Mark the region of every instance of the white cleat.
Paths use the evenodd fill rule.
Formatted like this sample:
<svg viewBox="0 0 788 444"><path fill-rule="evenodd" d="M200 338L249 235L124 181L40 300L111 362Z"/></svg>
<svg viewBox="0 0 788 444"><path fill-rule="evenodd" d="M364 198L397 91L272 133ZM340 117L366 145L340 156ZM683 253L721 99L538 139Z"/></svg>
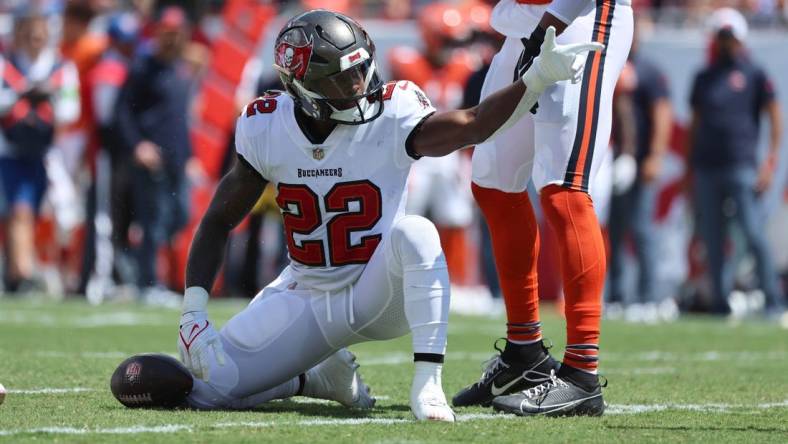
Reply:
<svg viewBox="0 0 788 444"><path fill-rule="evenodd" d="M442 365L438 364L423 362L416 362L410 401L412 411L417 420L422 421L432 421L455 422L455 415L447 402L441 383L441 371Z"/></svg>
<svg viewBox="0 0 788 444"><path fill-rule="evenodd" d="M356 357L346 349L342 348L311 369L306 372L306 378L302 394L307 397L337 401L347 407L363 409L370 409L375 405L376 399L370 395L370 389L363 381L357 370L359 366L356 362Z"/></svg>

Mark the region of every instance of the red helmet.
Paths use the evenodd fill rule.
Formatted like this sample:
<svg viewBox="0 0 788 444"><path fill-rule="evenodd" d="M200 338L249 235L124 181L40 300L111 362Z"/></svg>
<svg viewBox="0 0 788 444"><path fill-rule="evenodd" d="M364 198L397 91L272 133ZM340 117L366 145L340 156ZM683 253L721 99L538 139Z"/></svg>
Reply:
<svg viewBox="0 0 788 444"><path fill-rule="evenodd" d="M465 19L473 32L484 33L494 32L490 24L490 20L492 11L492 7L488 4L478 0L468 0L461 5L461 10Z"/></svg>
<svg viewBox="0 0 788 444"><path fill-rule="evenodd" d="M461 8L448 3L439 2L428 5L420 12L418 21L427 52L435 52L447 47L459 46L467 42L472 36L473 29L468 24L466 15Z"/></svg>

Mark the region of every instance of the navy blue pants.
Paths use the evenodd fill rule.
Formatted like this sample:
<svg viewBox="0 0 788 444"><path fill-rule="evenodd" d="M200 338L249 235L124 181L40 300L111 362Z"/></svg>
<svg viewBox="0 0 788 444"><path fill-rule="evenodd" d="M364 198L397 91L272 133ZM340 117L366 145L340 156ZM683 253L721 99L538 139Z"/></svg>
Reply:
<svg viewBox="0 0 788 444"><path fill-rule="evenodd" d="M770 248L764 234L764 217L755 190L757 172L754 167L740 166L714 169L697 169L695 176L695 202L698 230L705 245L713 295L713 303L712 310L716 312L729 312L727 297L733 289L735 276L731 262L725 256L725 244L730 220L735 219L756 261L756 270L761 288L766 296L767 308L776 308L783 305L783 297L773 263Z"/></svg>
<svg viewBox="0 0 788 444"><path fill-rule="evenodd" d="M17 159L3 156L0 160L0 191L3 195L0 199L0 212L10 211L16 205L28 205L34 212L38 212L43 197L48 185L48 180L43 158L37 159Z"/></svg>
<svg viewBox="0 0 788 444"><path fill-rule="evenodd" d="M659 302L656 293L656 276L658 239L654 227L654 222L658 192L657 188L654 184L644 183L639 180L626 192L612 197L608 227L611 252L609 275L610 302ZM635 298L628 298L622 280L624 265L626 240L629 233L633 242L639 271L637 283L637 294Z"/></svg>
<svg viewBox="0 0 788 444"><path fill-rule="evenodd" d="M186 178L182 175L173 176L162 172L153 173L141 167L135 167L133 171L133 218L142 228L143 238L135 253L138 276L138 286L143 287L155 286L158 282L156 275L157 263L157 253L159 248L171 242L174 235L185 226L188 220L188 208L189 196Z"/></svg>

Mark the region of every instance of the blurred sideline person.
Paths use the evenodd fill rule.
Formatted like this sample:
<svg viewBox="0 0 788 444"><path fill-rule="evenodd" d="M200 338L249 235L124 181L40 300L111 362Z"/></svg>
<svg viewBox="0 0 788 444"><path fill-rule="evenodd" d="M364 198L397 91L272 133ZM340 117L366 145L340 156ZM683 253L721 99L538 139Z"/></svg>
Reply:
<svg viewBox="0 0 788 444"><path fill-rule="evenodd" d="M472 109L437 113L419 87L408 81L383 82L376 69L374 43L353 19L331 11L317 10L298 15L285 25L275 41L275 63L286 92L272 92L249 103L236 122L237 162L221 181L193 240L189 255L178 345L182 359L195 377L188 404L201 408L248 408L272 399L302 395L337 400L345 405L369 409L375 402L356 372L355 358L343 348L358 342L396 338L411 331L415 366L410 395L410 408L418 420L454 421L454 414L445 399L441 379L446 343L449 300L449 276L435 226L422 216L405 215L406 183L411 165L423 156L441 156L494 137L528 112L541 92L558 81L579 78L585 51L601 49L601 44L556 45L554 27L547 30L542 52L526 73ZM208 321L207 304L229 235L254 206L267 183L276 184L276 200L282 212L291 264L218 332Z"/></svg>
<svg viewBox="0 0 788 444"><path fill-rule="evenodd" d="M669 320L677 310L672 297L664 300L655 292L658 288L656 276L658 239L654 228L658 190L657 180L662 172L663 157L669 144L672 127L672 114L667 79L657 66L637 52L637 41L635 37L628 61L617 84L616 116L623 116L615 121L614 126L618 126L620 131L634 131L634 146L624 143L625 147L616 162L626 161L636 165L636 175L632 184L615 192L612 198L608 228L610 244L609 297L606 313L621 311L622 306L626 307L627 320L654 322L663 312L665 320ZM626 239L628 234L632 235L638 267L638 280L634 298L630 297L624 287L623 274L626 251ZM665 306L661 312L658 306L662 302ZM633 126L631 129L619 128L623 126ZM629 101L626 106L621 101Z"/></svg>
<svg viewBox="0 0 788 444"><path fill-rule="evenodd" d="M2 135L0 139L0 175L8 213L3 215L6 265L5 270L5 290L9 292L32 290L35 264L35 250L34 231L36 218L48 185L45 157L51 146L57 132L78 119L80 111L78 74L74 66L60 56L56 49L48 46L49 36L47 18L32 9L15 18L12 50L0 58L0 118L2 122Z"/></svg>
<svg viewBox="0 0 788 444"><path fill-rule="evenodd" d="M705 245L712 290L711 312L727 316L730 312L727 299L733 289L734 273L725 251L730 215L728 209L731 202L735 205L735 218L756 261L756 271L760 286L766 297L766 311L771 316L780 316L785 308L784 296L772 262L772 255L763 230L763 215L758 196L770 187L776 166L781 140L781 122L780 111L772 84L764 70L749 58L744 43L747 33L747 24L743 16L733 9L723 8L715 12L711 18L713 37L710 63L696 75L691 94L692 117L689 134L690 160L694 176L694 191L697 228ZM758 165L757 146L761 116L764 112L769 119L770 131L767 157Z"/></svg>
<svg viewBox="0 0 788 444"><path fill-rule="evenodd" d="M462 8L449 3L438 2L427 5L418 13L418 23L425 49L421 52L409 47L395 47L390 51L389 60L392 78L407 78L423 89L439 112L460 108L465 83L469 77L480 65L479 58L465 48L474 33L470 18ZM473 200L469 191L470 181L470 166L468 156L460 151L443 157L426 159L413 165L409 183L408 213L426 216L436 224L449 268L449 274L453 285L467 285L469 248L467 235L473 219Z"/></svg>
<svg viewBox="0 0 788 444"><path fill-rule="evenodd" d="M142 238L135 251L137 283L145 300L167 299L169 294L159 283L157 275L157 256L159 248L167 244L188 220L188 193L186 175L192 152L188 128L189 112L193 81L181 57L183 48L188 39L189 24L183 10L178 7L170 6L161 11L156 23L152 53L140 56L133 62L117 105L117 128L123 144L129 150L132 161L131 174L133 220L141 226ZM127 236L121 231L118 236ZM113 196L116 200L124 196Z"/></svg>
<svg viewBox="0 0 788 444"><path fill-rule="evenodd" d="M79 73L80 85L88 84L88 76L107 46L107 40L103 34L94 33L89 30L91 22L95 16L95 12L87 0L73 0L67 2L63 15L63 29L60 50L63 57L73 62ZM88 146L88 140L93 129L93 123L92 102L90 98L90 92L88 88L81 88L80 93L82 111L79 119L68 131L80 139L77 146L78 152L70 155L77 155L81 158L91 158L90 154L82 156L85 149L96 149Z"/></svg>
<svg viewBox="0 0 788 444"><path fill-rule="evenodd" d="M498 274L507 313L507 335L504 349L487 363L480 379L457 393L453 399L454 406L493 405L496 409L519 415L601 415L605 408L598 374L602 297L606 267L605 246L600 225L591 196L596 188L595 179L609 153L613 91L629 52L633 30L631 2L627 0L500 0L492 11L491 26L508 37L494 58L485 80L481 97L486 97L504 86L528 67L538 54L548 26L556 26L561 43L594 41L605 45L604 51L588 53L582 78L575 82L560 82L544 92L532 112L494 140L477 146L473 154L473 193L489 225ZM531 179L537 191L545 218L556 236L564 295L564 313L566 320L566 346L561 364L552 358L543 342L539 309L537 263L540 245L537 221L527 190Z"/></svg>
<svg viewBox="0 0 788 444"><path fill-rule="evenodd" d="M83 86L88 92L93 120L89 143L91 148L93 183L88 191L87 208L87 232L84 250L84 259L79 293L85 294L92 278L96 284L105 285L114 280L111 275L115 274L119 283L137 285L133 280L132 266L128 265L128 231L131 220L131 203L133 199L131 183L131 159L127 150L123 149L121 140L116 127L115 114L118 98L128 75L129 65L136 51L140 26L138 18L132 12L121 12L109 16L107 30L108 45L86 76L86 82ZM95 302L107 295L107 286L93 287L87 296Z"/></svg>

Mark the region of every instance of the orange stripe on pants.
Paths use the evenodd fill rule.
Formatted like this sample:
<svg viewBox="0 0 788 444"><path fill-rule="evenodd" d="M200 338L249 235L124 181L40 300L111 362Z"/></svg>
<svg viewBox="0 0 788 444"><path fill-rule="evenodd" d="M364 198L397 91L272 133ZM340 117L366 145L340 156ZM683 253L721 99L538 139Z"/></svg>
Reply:
<svg viewBox="0 0 788 444"><path fill-rule="evenodd" d="M574 171L572 186L577 187L582 187L585 167L591 142L591 130L592 130L597 99L596 94L598 84L602 81L601 68L602 51L598 51L593 54L591 74L589 81L588 95L585 101L586 110L579 156ZM603 8L600 15L600 22L598 26L593 40L600 43L604 43L606 35L610 32L611 22L611 1L605 1L601 7Z"/></svg>

